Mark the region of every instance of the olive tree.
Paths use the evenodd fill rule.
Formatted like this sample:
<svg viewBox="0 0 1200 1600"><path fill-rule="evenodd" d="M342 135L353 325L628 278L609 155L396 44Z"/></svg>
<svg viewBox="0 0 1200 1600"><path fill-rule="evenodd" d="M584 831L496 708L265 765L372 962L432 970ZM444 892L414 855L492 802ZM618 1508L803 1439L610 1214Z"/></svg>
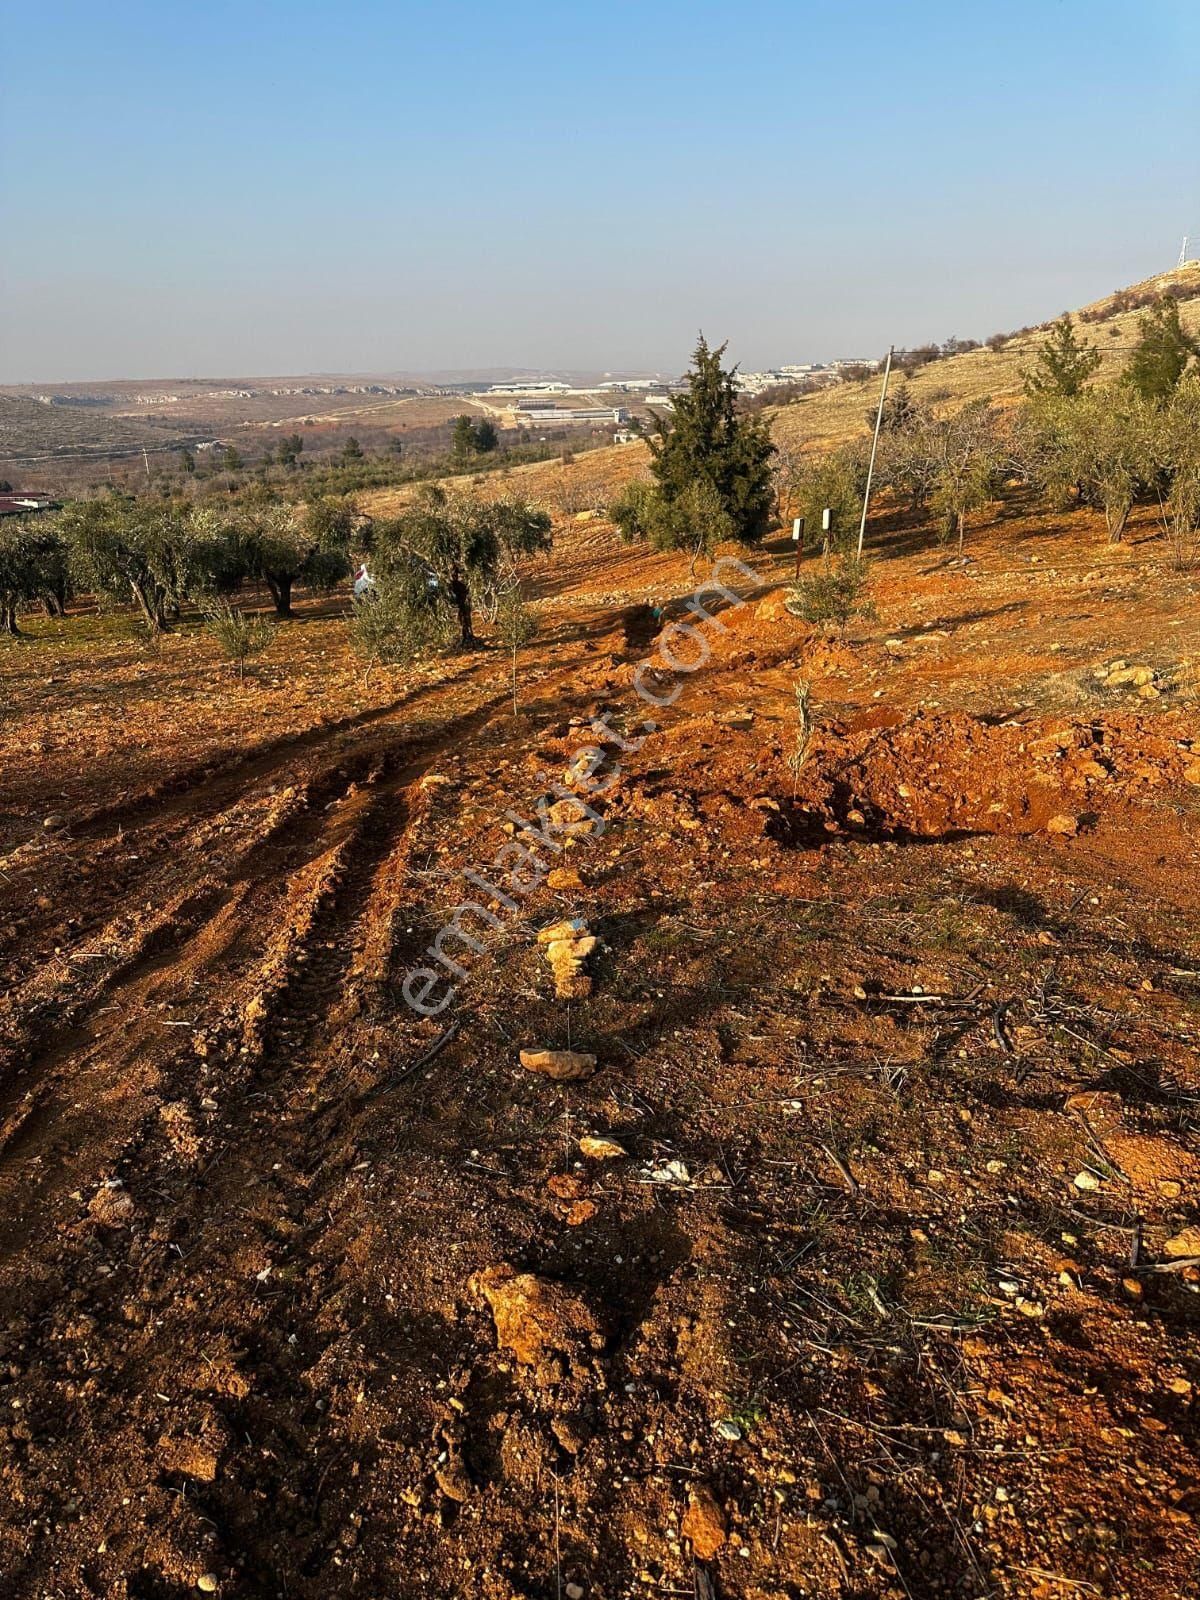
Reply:
<svg viewBox="0 0 1200 1600"><path fill-rule="evenodd" d="M1075 398L1043 397L1027 407L1019 428L1018 458L1029 480L1054 498L1065 502L1074 490L1082 502L1102 509L1110 543L1120 543L1139 490L1154 472L1151 436L1154 430L1153 409L1127 386L1089 389Z"/></svg>
<svg viewBox="0 0 1200 1600"><path fill-rule="evenodd" d="M66 595L66 552L62 541L53 529L39 526L26 519L5 519L0 525L0 630L12 636L19 636L18 609L22 604L42 600L52 614L60 614Z"/></svg>
<svg viewBox="0 0 1200 1600"><path fill-rule="evenodd" d="M177 502L127 498L113 495L68 505L60 517L59 528L69 547L72 570L80 586L116 602L134 601L148 629L160 634L188 595L206 587L212 548L207 530L200 529L188 507Z"/></svg>
<svg viewBox="0 0 1200 1600"><path fill-rule="evenodd" d="M304 513L287 503L261 496L248 501L236 522L236 536L247 575L263 580L268 588L278 617L292 617L292 588L302 581L319 588L330 587L349 573L349 547L353 523L353 509L344 502L328 499L317 500Z"/></svg>
<svg viewBox="0 0 1200 1600"><path fill-rule="evenodd" d="M1156 416L1149 437L1149 455L1153 465L1161 526L1170 543L1175 565L1181 569L1193 566L1200 551L1200 372L1191 372L1180 381L1162 412Z"/></svg>
<svg viewBox="0 0 1200 1600"><path fill-rule="evenodd" d="M538 619L525 600L521 578L513 567L500 578L497 597L496 633L510 654L512 700L514 717L518 712L518 689L517 668L518 652L536 636L538 629Z"/></svg>
<svg viewBox="0 0 1200 1600"><path fill-rule="evenodd" d="M502 562L549 549L552 539L550 516L519 499L482 502L467 495L450 495L438 485L427 486L410 509L376 528L377 560L382 576L401 593L412 612L427 608L452 611L464 649L476 645L472 611L478 597L488 595L498 579Z"/></svg>
<svg viewBox="0 0 1200 1600"><path fill-rule="evenodd" d="M794 485L794 504L798 513L804 517L810 541L823 529L823 517L826 510L830 513L829 544L839 546L850 539L859 526L867 475L867 452L862 442L854 442L805 463L797 474Z"/></svg>
<svg viewBox="0 0 1200 1600"><path fill-rule="evenodd" d="M968 517L997 497L1009 457L1000 431L998 414L987 399L972 401L952 415L937 419L927 430L933 465L931 507L943 519L948 535L956 539L959 559L963 552Z"/></svg>

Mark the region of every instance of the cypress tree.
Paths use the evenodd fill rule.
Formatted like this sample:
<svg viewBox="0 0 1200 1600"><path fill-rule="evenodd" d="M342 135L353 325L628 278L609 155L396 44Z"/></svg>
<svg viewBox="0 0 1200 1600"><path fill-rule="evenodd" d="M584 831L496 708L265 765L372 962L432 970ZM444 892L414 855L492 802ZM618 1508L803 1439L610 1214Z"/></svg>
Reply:
<svg viewBox="0 0 1200 1600"><path fill-rule="evenodd" d="M774 500L769 459L775 451L764 419L737 414L734 369L722 368L725 345L711 350L701 334L687 376L687 389L675 398L672 420L659 422L657 435L648 440L652 456L653 494L643 497L633 530L648 536L657 547L691 549L693 568L699 553L710 553L725 537L752 544L762 539L770 527Z"/></svg>

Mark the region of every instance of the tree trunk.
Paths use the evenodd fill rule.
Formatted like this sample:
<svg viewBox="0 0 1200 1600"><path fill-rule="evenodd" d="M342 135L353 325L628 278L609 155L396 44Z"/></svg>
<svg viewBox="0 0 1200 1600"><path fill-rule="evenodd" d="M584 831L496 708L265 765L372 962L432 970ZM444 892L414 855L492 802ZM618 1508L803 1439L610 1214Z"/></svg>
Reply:
<svg viewBox="0 0 1200 1600"><path fill-rule="evenodd" d="M266 582L273 601L276 613L279 617L287 619L293 616L291 605L292 578L267 575Z"/></svg>
<svg viewBox="0 0 1200 1600"><path fill-rule="evenodd" d="M963 557L964 551L965 529L965 514L959 512L957 516L958 550L958 557L960 561Z"/></svg>
<svg viewBox="0 0 1200 1600"><path fill-rule="evenodd" d="M473 630L470 595L468 587L461 577L456 574L450 578L449 588L452 600L455 607L460 628L461 644L465 647L469 647L477 643Z"/></svg>
<svg viewBox="0 0 1200 1600"><path fill-rule="evenodd" d="M17 620L16 603L5 598L0 604L0 630L12 637L20 637L21 633Z"/></svg>
<svg viewBox="0 0 1200 1600"><path fill-rule="evenodd" d="M149 595L142 584L131 579L131 588L136 602L147 626L154 633L166 632L166 623L162 601L157 595L153 596Z"/></svg>
<svg viewBox="0 0 1200 1600"><path fill-rule="evenodd" d="M1126 505L1110 510L1107 506L1105 512L1109 543L1114 545L1122 542L1130 508Z"/></svg>

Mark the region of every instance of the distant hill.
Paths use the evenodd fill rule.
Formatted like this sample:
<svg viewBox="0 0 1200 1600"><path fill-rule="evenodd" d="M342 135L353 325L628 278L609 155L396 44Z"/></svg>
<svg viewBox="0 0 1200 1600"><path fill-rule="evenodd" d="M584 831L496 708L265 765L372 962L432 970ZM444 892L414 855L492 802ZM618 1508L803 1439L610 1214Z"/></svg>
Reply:
<svg viewBox="0 0 1200 1600"><path fill-rule="evenodd" d="M911 394L939 406L954 407L983 396L1002 400L1019 396L1022 389L1021 372L1035 357L1049 323L1013 334L1000 348L985 346L924 365L907 379ZM1147 305L1166 291L1181 296L1181 319L1190 333L1200 334L1200 260L1113 293L1070 314L1084 336L1100 350L1102 361L1097 381L1112 379L1124 364L1137 337L1137 321ZM771 411L772 431L780 443L818 446L838 443L865 430L866 415L877 402L880 380L877 374L804 397ZM893 373L893 385L905 375Z"/></svg>

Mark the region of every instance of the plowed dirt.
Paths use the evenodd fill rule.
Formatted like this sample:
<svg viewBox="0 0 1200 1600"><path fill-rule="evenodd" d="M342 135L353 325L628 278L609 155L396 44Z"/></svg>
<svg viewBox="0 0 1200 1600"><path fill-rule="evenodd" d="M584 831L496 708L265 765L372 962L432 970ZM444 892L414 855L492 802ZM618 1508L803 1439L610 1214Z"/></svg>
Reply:
<svg viewBox="0 0 1200 1600"><path fill-rule="evenodd" d="M186 629L153 658L83 615L5 651L0 887L0 1592L17 1597L474 1597L490 1600L647 1596L1183 1596L1198 1592L1197 1267L1174 1246L1200 1218L1200 939L1195 916L1200 805L1196 582L1169 570L1145 520L1115 553L1087 516L1055 519L1012 505L959 570L886 515L877 525L876 620L822 642L781 606L791 549L760 552L754 592L705 627L709 657L696 672L652 679L679 696L651 718L632 677L664 637L646 602L685 617L687 563L625 551L606 523L570 521L537 577L542 635L521 659L521 714L513 717L504 652L490 649L364 683L334 616L307 612L240 687ZM604 751L593 817L540 847L557 884L517 890L512 844L589 744ZM574 915L596 936L585 999L561 1000L535 930ZM595 1054L594 1075L561 1083L521 1068L518 1052L542 1047ZM404 1002L405 977L433 961L446 1009L422 1018ZM811 682L814 736L798 766L793 690ZM442 940L458 975L427 953L463 902L473 942ZM1112 683L1114 660L1152 675Z"/></svg>

